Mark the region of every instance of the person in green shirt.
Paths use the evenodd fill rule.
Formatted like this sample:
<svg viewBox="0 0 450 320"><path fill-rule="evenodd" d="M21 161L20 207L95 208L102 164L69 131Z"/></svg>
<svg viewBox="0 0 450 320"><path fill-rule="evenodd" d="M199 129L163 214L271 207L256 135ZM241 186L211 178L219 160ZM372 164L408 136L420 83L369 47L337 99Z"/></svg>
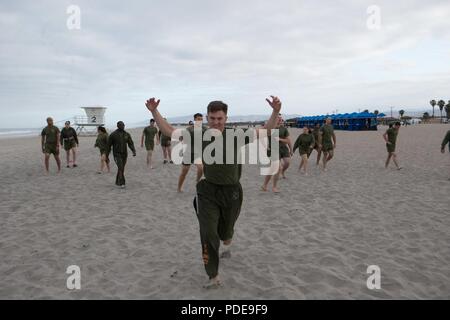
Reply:
<svg viewBox="0 0 450 320"><path fill-rule="evenodd" d="M307 171L308 155L314 147L315 145L315 140L314 136L310 130L306 125L303 129L303 133L299 135L297 139L294 144L293 150L294 154L297 148L298 148L301 159L300 167L299 168L299 172L303 166L303 171L305 175L307 175Z"/></svg>
<svg viewBox="0 0 450 320"><path fill-rule="evenodd" d="M163 155L164 159L163 163L166 164L168 163L173 164L173 162L171 156L171 137L166 135L160 130L158 133L158 138L160 141L163 152ZM168 119L164 118L165 121L168 121L166 120Z"/></svg>
<svg viewBox="0 0 450 320"><path fill-rule="evenodd" d="M191 166L193 163L197 169L197 176L196 181L199 182L203 174L203 165L201 162L201 155L195 154L194 149L194 132L195 128L202 128L203 119L203 115L200 113L196 113L194 116L194 123L188 126L187 131L190 137L189 141L182 142L188 144L187 152L183 156L183 160L182 164L181 171L178 181L178 188L177 190L180 194L182 191L182 187ZM179 138L182 139L183 137Z"/></svg>
<svg viewBox="0 0 450 320"><path fill-rule="evenodd" d="M322 141L323 163L323 167L324 171L327 171L327 166L328 162L332 159L334 155L334 151L336 147L336 136L334 132L334 129L331 123L332 122L331 118L327 118L325 124L321 127L320 132L322 136Z"/></svg>
<svg viewBox="0 0 450 320"><path fill-rule="evenodd" d="M122 188L125 188L125 183L126 183L124 175L125 166L127 161L128 154L127 149L127 145L133 153L133 157L136 157L136 152L132 138L130 134L125 131L125 125L121 120L117 124L118 129L111 134L108 139L108 146L107 151L109 156L112 148L114 159L118 168L116 179L116 185Z"/></svg>
<svg viewBox="0 0 450 320"><path fill-rule="evenodd" d="M315 144L313 150L316 150L317 152L316 166L319 166L322 152L322 134L320 130L320 127L321 129L320 123L315 123L312 133L314 137L315 141ZM312 152L312 149L310 153L308 156L309 159L309 157Z"/></svg>
<svg viewBox="0 0 450 320"><path fill-rule="evenodd" d="M66 121L65 123L65 127L61 130L60 137L60 142L61 146L63 146L66 153L67 168L70 168L70 153L72 150L73 161L72 161L74 169L76 166L77 168L76 159L76 149L79 145L79 143L76 131L73 127L70 126L70 121Z"/></svg>
<svg viewBox="0 0 450 320"><path fill-rule="evenodd" d="M240 213L243 199L243 194L240 182L242 167L235 159L232 163L220 161L227 158L228 147L226 141L223 141L223 151L214 149L215 160L211 162L208 153L210 145L217 140L220 133L226 140L229 133L236 133L237 129L226 128L228 106L221 101L211 101L207 109L207 118L209 129L204 128L202 147L203 151L202 158L205 178L199 181L197 185L197 194L193 201L199 223L202 255L206 273L209 277L209 281L205 288L218 288L221 284L218 271L219 265L219 249L221 240L225 248L221 254L222 258L229 257L231 244L234 232L235 223ZM167 136L171 136L175 129L162 117L158 110L160 100L153 98L146 101L146 107L152 114L162 132ZM274 111L267 123L267 129L273 129L276 125L279 112L281 108L281 102L278 97L272 96L272 100L266 99ZM237 146L234 142L233 156L237 156ZM250 143L250 137L246 138L244 143Z"/></svg>
<svg viewBox="0 0 450 320"><path fill-rule="evenodd" d="M265 175L264 182L260 189L262 191L266 192L268 187L269 182L272 180L272 191L275 193L279 193L278 184L280 174L285 180L285 171L289 168L290 164L290 159L293 154L291 141L289 136L289 132L287 128L283 124L283 117L279 113L276 129L280 130L279 131L278 142L279 140L279 153L280 167L278 171L275 175ZM268 143L268 150L271 157L272 155L270 151L271 144L269 138ZM270 129L268 135L271 135Z"/></svg>
<svg viewBox="0 0 450 320"><path fill-rule="evenodd" d="M441 153L445 154L445 147L448 143L449 147L449 153L450 151L450 130L448 130L441 144ZM450 179L450 178L448 179L449 181Z"/></svg>
<svg viewBox="0 0 450 320"><path fill-rule="evenodd" d="M105 128L101 126L99 126L97 130L98 133L96 141L94 147L95 147L99 148L100 152L100 170L96 172L99 174L103 173L105 167L107 168L107 172L110 173L110 167L109 163L110 163L108 156L108 136L107 132Z"/></svg>
<svg viewBox="0 0 450 320"><path fill-rule="evenodd" d="M289 132L287 128L284 124L284 121L280 114L280 116L281 120L279 128L279 139L280 145L279 149L281 165L281 175L283 179L286 179L285 173L289 167L290 165L290 160L293 155L293 149L291 140L289 136Z"/></svg>
<svg viewBox="0 0 450 320"><path fill-rule="evenodd" d="M53 124L53 120L50 116L46 120L48 125L42 130L41 135L41 149L45 156L45 160L44 161L46 173L47 175L49 172L49 163L50 155L53 154L57 164L58 170L57 172L60 173L61 169L61 163L59 155L59 150L60 130Z"/></svg>
<svg viewBox="0 0 450 320"><path fill-rule="evenodd" d="M391 158L392 158L394 163L396 166L398 170L402 169L399 165L397 159L397 155L395 151L396 149L396 144L397 138L401 124L400 122L396 122L393 127L390 125L388 130L383 134L383 137L386 143L387 153L388 151L388 156L385 164L385 168L388 168Z"/></svg>
<svg viewBox="0 0 450 320"><path fill-rule="evenodd" d="M160 135L158 134L158 130L155 125L155 121L156 120L152 119L150 121L150 125L145 128L144 128L141 139L141 148L143 148L144 146L144 139L145 141L145 149L146 147L147 153L147 167L150 167L150 169L153 169L152 162L152 154L154 149L155 141L155 136L157 140L156 144L159 144L159 139Z"/></svg>

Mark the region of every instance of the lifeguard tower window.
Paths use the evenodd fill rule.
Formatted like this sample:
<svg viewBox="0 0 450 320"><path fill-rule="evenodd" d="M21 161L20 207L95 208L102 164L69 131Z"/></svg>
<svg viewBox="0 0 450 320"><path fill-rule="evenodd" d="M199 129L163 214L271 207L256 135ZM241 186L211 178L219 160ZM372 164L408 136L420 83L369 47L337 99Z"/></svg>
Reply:
<svg viewBox="0 0 450 320"><path fill-rule="evenodd" d="M85 116L75 116L75 122L76 130L79 135L95 135L99 126L105 126L104 115L107 108L100 106L93 106L91 107L82 107L87 115Z"/></svg>

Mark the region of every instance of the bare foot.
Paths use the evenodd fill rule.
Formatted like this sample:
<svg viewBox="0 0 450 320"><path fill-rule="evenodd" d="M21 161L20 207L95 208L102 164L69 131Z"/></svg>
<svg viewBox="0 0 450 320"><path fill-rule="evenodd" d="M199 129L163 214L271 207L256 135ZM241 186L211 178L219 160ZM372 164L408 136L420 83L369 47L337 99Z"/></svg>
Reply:
<svg viewBox="0 0 450 320"><path fill-rule="evenodd" d="M204 288L208 290L211 289L217 289L221 287L222 285L221 280L220 282L219 276L216 276L216 277L209 280L203 287Z"/></svg>
<svg viewBox="0 0 450 320"><path fill-rule="evenodd" d="M220 258L224 259L228 259L231 258L231 248L230 243L227 245L226 246L224 241L224 245L222 247L222 253L220 254Z"/></svg>
<svg viewBox="0 0 450 320"><path fill-rule="evenodd" d="M272 190L274 193L279 193L280 192L278 188L277 187L273 187Z"/></svg>
<svg viewBox="0 0 450 320"><path fill-rule="evenodd" d="M267 192L267 187L261 186L260 189L260 191Z"/></svg>
<svg viewBox="0 0 450 320"><path fill-rule="evenodd" d="M179 190L178 188L177 193L183 193L183 192L180 188Z"/></svg>

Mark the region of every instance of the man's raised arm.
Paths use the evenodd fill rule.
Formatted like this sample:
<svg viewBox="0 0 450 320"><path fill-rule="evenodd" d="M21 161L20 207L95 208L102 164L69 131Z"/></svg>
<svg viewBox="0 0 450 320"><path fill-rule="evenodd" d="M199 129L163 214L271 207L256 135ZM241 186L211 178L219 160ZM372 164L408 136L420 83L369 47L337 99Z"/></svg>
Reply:
<svg viewBox="0 0 450 320"><path fill-rule="evenodd" d="M159 107L160 99L156 100L155 98L150 98L152 99L147 100L145 106L146 104L147 109L152 113L153 117L156 122L158 126L160 131L166 136L171 137L174 130L175 130L161 115L157 109L158 105Z"/></svg>
<svg viewBox="0 0 450 320"><path fill-rule="evenodd" d="M272 100L266 99L266 100L272 108L273 110L271 116L267 122L266 127L267 131L276 127L278 121L278 117L280 112L282 103L281 102L278 97L274 96L271 96Z"/></svg>

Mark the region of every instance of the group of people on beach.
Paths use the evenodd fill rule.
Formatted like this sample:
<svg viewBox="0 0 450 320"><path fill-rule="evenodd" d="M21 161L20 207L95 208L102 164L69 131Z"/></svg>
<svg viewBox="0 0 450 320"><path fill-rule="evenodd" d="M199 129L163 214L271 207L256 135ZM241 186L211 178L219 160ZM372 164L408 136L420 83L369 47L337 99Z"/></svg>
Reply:
<svg viewBox="0 0 450 320"><path fill-rule="evenodd" d="M215 139L203 139L199 151L189 147L184 154L177 188L178 192L182 192L182 187L191 166L195 165L197 170L196 183L196 192L193 203L200 228L201 252L205 269L209 279L204 288L216 288L222 285L219 275L219 259L230 257L235 224L239 216L243 199L243 191L240 183L242 164L236 162L216 161L212 163L203 159L203 151L208 149ZM318 122L313 128L305 127L293 145L289 136L289 130L284 125L280 112L282 104L278 97L272 96L267 101L272 110L270 117L263 127L253 129L258 137L262 128L267 131L269 136L267 150L269 157L279 160L279 169L266 177L260 191L266 191L272 179L272 192L279 192L277 184L280 174L283 179L294 153L298 148L301 160L299 170L307 174L308 160L315 149L317 153L316 165L319 165L322 156L322 169L326 172L328 162L333 158L336 147L336 137L330 118L321 126ZM124 172L128 154L128 147L136 157L136 150L130 134L125 131L125 124L119 120L116 130L108 136L104 127L99 127L95 147L99 148L101 157L99 174L105 171L110 172L109 155L112 151L117 168L116 185L125 188ZM226 130L236 131L241 129L226 127L228 107L223 101L211 101L207 107L207 126L203 125L203 115L199 113L194 115L194 119L185 130L189 134L178 139L184 144L193 145L195 132L199 132L203 136L207 135L208 130L213 130L223 138L223 152L214 151L221 161L227 159L227 153L237 154L237 147L231 150L227 147L227 137ZM171 156L171 142L175 129L158 111L160 100L152 98L144 103L152 115L149 126L143 129L141 140L141 147L147 150L147 167L154 169L152 159L155 143L163 148L164 164L173 163ZM48 126L42 130L42 150L45 155L45 166L47 173L50 154L54 155L60 172L59 145L63 146L67 153L67 168L72 163L75 168L76 155L75 148L79 143L76 133L68 122L61 132L53 124L53 119L47 118ZM397 122L384 133L388 157L385 164L387 169L391 159L400 170L396 153L396 143L401 123ZM279 143L278 156L271 154L273 140L269 138L277 130L278 135L275 141ZM448 143L450 152L450 129L442 142L441 150L443 154ZM245 139L244 144L252 143L251 139ZM73 160L69 160L71 151Z"/></svg>

